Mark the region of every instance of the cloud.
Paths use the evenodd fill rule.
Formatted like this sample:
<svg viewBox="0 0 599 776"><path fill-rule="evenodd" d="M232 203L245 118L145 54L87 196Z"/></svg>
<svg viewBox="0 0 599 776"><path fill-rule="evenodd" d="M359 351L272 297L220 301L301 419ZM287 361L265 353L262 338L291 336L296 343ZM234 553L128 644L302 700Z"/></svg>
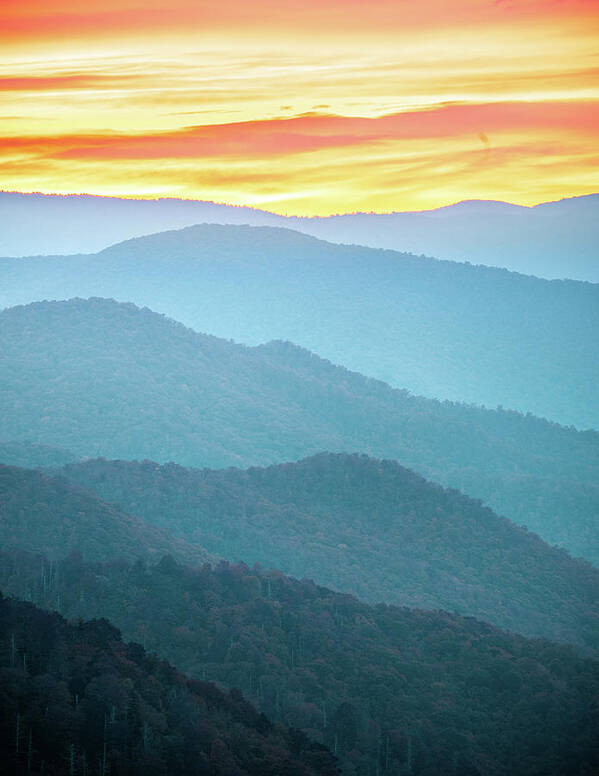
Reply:
<svg viewBox="0 0 599 776"><path fill-rule="evenodd" d="M583 101L555 103L504 103L473 105L441 105L433 109L398 113L377 118L348 117L314 113L286 118L195 126L168 132L131 135L115 133L25 137L5 137L3 141L4 153L24 152L68 160L166 159L214 157L271 157L389 141L432 141L463 136L478 138L487 147L489 132L549 133L556 131L585 135L594 133L599 125L599 104Z"/></svg>
<svg viewBox="0 0 599 776"><path fill-rule="evenodd" d="M286 0L280 4L267 0L171 0L0 0L0 44L3 48L3 70L0 85L6 119L0 119L0 162L4 187L141 195L155 192L236 202L299 202L304 212L415 208L476 196L522 200L586 193L596 170L591 153L599 127L597 78L598 72L599 4L594 0L511 0L497 4L490 0L371 0Z"/></svg>
<svg viewBox="0 0 599 776"><path fill-rule="evenodd" d="M121 75L96 75L84 73L59 75L45 76L10 77L0 77L0 91L39 91L70 90L121 86L134 80L135 76Z"/></svg>
<svg viewBox="0 0 599 776"><path fill-rule="evenodd" d="M175 0L159 3L154 0L87 0L84 4L77 0L18 0L4 0L0 7L0 36L8 40L18 38L25 40L74 36L98 36L111 32L119 34L184 30L194 26L199 30L282 30L322 34L326 29L340 33L388 32L390 28L405 29L458 27L467 24L490 24L521 19L567 18L592 13L595 0L480 0L456 0L450 3L444 0L371 0L292 0L276 3L271 0L218 0Z"/></svg>

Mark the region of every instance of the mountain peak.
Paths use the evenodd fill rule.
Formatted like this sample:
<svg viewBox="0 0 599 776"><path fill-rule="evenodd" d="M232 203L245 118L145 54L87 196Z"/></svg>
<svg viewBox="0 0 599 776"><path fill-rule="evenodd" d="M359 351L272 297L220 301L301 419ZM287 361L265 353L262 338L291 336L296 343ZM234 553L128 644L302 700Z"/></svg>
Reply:
<svg viewBox="0 0 599 776"><path fill-rule="evenodd" d="M510 203L498 200L474 200L465 200L445 206L429 210L419 211L422 215L433 217L446 217L458 215L461 216L469 216L485 214L514 214L523 213L531 209L529 207Z"/></svg>

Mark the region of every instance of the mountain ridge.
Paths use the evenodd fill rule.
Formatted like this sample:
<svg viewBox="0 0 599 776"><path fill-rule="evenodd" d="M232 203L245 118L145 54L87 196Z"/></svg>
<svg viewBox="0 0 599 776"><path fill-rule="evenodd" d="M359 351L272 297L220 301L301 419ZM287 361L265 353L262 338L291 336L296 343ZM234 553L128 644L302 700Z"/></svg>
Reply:
<svg viewBox="0 0 599 776"><path fill-rule="evenodd" d="M335 362L418 395L527 411L579 428L599 428L599 403L594 387L599 347L591 332L599 327L599 285L574 281L545 281L494 268L423 258L389 251L323 242L286 228L204 225L137 238L91 256L0 260L0 307L40 300L100 296L149 307L198 330L253 345L273 339L289 340Z"/></svg>
<svg viewBox="0 0 599 776"><path fill-rule="evenodd" d="M235 690L225 694L214 685L184 676L164 660L146 652L139 643L123 643L120 631L104 618L69 623L58 614L0 594L0 642L3 648L0 658L0 754L4 773L51 773L60 776L77 773L104 774L109 772L137 776L156 776L166 773L178 776L269 776L285 773L291 776L339 776L333 755L324 747L309 741L305 735L280 723L275 724L259 713Z"/></svg>
<svg viewBox="0 0 599 776"><path fill-rule="evenodd" d="M62 466L61 476L94 492L121 509L228 560L275 567L294 577L315 579L319 584L357 596L367 602L456 611L526 635L579 644L599 654L599 580L599 571L585 561L575 560L463 494L432 483L394 461L347 453L321 453L299 461L245 469L188 469L175 464L96 460Z"/></svg>
<svg viewBox="0 0 599 776"><path fill-rule="evenodd" d="M599 281L599 265L596 254L598 195L592 194L526 206L488 200L464 200L434 209L421 211L392 211L384 213L354 213L309 217L285 216L254 208L202 201L169 198L144 200L81 194L51 195L38 193L0 192L0 214L4 228L0 243L0 256L19 256L91 253L127 238L204 222L263 225L285 225L336 242L388 248L447 259L503 267L542 277ZM34 231L21 229L19 225L33 223L39 227ZM466 212L468 224L460 222ZM365 230L361 227L366 220L369 227ZM451 225L457 217L456 228Z"/></svg>
<svg viewBox="0 0 599 776"><path fill-rule="evenodd" d="M298 459L325 450L335 453L354 449L380 458L393 458L431 480L480 498L516 523L527 525L553 544L558 543L598 563L599 559L595 504L599 504L599 448L597 432L578 432L532 416L423 399L348 370L288 344L252 348L194 332L147 309L101 299L38 303L0 313L0 386L4 412L0 414L0 438L25 439L66 448L78 456L177 461L183 465L219 467L262 465Z"/></svg>
<svg viewBox="0 0 599 776"><path fill-rule="evenodd" d="M422 214L435 213L456 207L472 205L494 206L496 205L525 210L585 201L593 201L599 198L599 192L593 192L588 194L567 196L557 199L538 202L533 205L525 205L504 200L473 198L460 199L432 208L425 208L420 210L408 209L398 209L383 211L351 211L335 212L322 216L299 216L295 214L279 214L273 211L248 205L230 203L211 200L177 197L162 197L158 196L150 198L139 196L128 197L124 196L93 194L85 192L57 193L50 193L38 191L23 191L0 189L0 197L27 197L45 198L58 200L67 199L82 199L103 200L125 202L190 203L234 210L240 210L265 214L283 219L324 219L340 216L363 215L383 215Z"/></svg>
<svg viewBox="0 0 599 776"><path fill-rule="evenodd" d="M40 471L0 464L0 534L4 548L40 552L55 560L73 552L80 553L90 560L151 558L169 552L183 561L193 564L213 562L214 558L198 545L191 545L156 526L152 526L138 517L126 514L113 505L103 501L94 493L59 476L51 476Z"/></svg>
<svg viewBox="0 0 599 776"><path fill-rule="evenodd" d="M335 593L308 580L298 581L256 566L222 563L215 568L188 569L167 558L151 568L140 564L88 564L69 557L59 564L49 586L40 585L44 560L22 554L9 556L0 550L0 581L12 593L26 590L29 597L72 618L107 616L121 627L126 637L144 645L197 680L217 682L223 690L237 686L226 697L240 701L239 689L269 718L300 729L320 746L327 745L336 752L343 774L407 772L443 776L453 772L466 776L528 776L532 771L547 776L579 775L583 763L591 773L599 761L595 728L599 662L581 658L572 647L506 633L478 620L447 613L405 609L381 604L371 607L346 594Z"/></svg>

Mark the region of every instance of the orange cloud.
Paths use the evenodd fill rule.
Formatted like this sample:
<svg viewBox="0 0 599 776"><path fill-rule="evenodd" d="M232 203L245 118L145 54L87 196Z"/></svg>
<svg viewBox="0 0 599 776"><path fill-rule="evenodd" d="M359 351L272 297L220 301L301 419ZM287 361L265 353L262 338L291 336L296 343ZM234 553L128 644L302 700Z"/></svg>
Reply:
<svg viewBox="0 0 599 776"><path fill-rule="evenodd" d="M109 76L86 74L64 74L66 75L18 77L0 77L0 93L7 91L30 91L65 90L87 88L99 88L119 86L132 80L132 76L117 76L113 75Z"/></svg>
<svg viewBox="0 0 599 776"><path fill-rule="evenodd" d="M170 195L265 205L282 212L323 213L356 209L375 210L416 209L478 196L531 203L546 198L588 193L597 189L596 138L599 131L599 4L593 0L400 0L246 0L86 0L4 0L0 4L0 38L4 50L0 86L0 185L12 189L131 195Z"/></svg>
<svg viewBox="0 0 599 776"><path fill-rule="evenodd" d="M428 110L406 112L372 119L314 114L289 118L191 127L171 132L142 135L107 134L24 137L4 137L3 144L5 154L17 150L65 160L102 159L163 159L244 156L249 157L294 154L381 141L404 140L432 140L466 135L485 138L485 147L489 147L489 137L498 132L543 132L548 135L555 130L584 137L592 136L599 125L599 102L571 102L548 104L507 103L475 105L447 105Z"/></svg>
<svg viewBox="0 0 599 776"><path fill-rule="evenodd" d="M390 25L396 27L450 27L468 24L510 24L520 20L545 18L562 19L577 17L595 17L595 0L457 0L451 3L446 0L371 0L367 4L361 0L286 0L275 3L270 0L221 0L217 4L211 0L173 0L169 2L113 0L89 0L84 4L74 0L53 1L50 6L46 0L4 0L0 14L0 34L6 38L14 36L38 37L79 34L97 36L113 30L184 29L190 25L203 29L266 29L270 28L332 30L341 32L370 30L383 31Z"/></svg>

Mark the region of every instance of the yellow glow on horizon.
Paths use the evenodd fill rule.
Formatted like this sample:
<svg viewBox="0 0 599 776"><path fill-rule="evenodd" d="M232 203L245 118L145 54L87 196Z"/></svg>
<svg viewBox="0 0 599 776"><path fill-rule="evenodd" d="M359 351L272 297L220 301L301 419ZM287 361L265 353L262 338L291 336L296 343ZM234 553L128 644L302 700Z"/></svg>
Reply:
<svg viewBox="0 0 599 776"><path fill-rule="evenodd" d="M241 5L225 0L220 9L211 4L175 0L169 23L164 3L94 0L82 11L70 0L49 6L40 0L9 1L0 11L0 27L16 30L2 41L0 90L0 189L62 193L81 192L127 196L177 196L259 206L279 212L311 215L345 211L421 209L469 198L505 199L523 204L598 191L596 141L599 128L599 5L582 0L502 2L498 7L485 0L460 0L451 7L439 0L407 5L376 0L381 20L371 19L359 2L282 3L271 13L272 4L257 0ZM460 112L444 111L451 105L465 108ZM422 133L418 133L418 110L422 117Z"/></svg>

